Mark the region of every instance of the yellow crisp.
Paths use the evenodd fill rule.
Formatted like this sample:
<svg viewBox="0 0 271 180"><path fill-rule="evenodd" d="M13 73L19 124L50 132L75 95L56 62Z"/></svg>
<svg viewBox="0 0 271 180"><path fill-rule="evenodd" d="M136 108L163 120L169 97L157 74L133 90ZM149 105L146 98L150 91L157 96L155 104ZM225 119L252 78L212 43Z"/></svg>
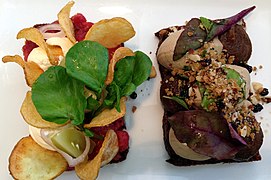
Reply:
<svg viewBox="0 0 271 180"><path fill-rule="evenodd" d="M130 22L129 23L126 19L119 17L114 17L116 18L102 20L96 23L90 28L85 37L85 40L88 40L95 41L101 44L107 48L112 48L116 47L122 43L124 43L135 35L135 31Z"/></svg>
<svg viewBox="0 0 271 180"><path fill-rule="evenodd" d="M56 128L62 126L64 125L62 124L58 124L51 122L45 121L40 115L37 111L32 101L32 93L29 91L28 91L21 107L20 111L23 117L27 124L28 124L37 128Z"/></svg>
<svg viewBox="0 0 271 180"><path fill-rule="evenodd" d="M121 111L119 112L114 108L110 109L106 109L101 112L98 116L94 117L90 123L84 125L85 128L89 128L96 127L105 126L112 123L118 119L124 116L126 112L126 97L122 97L120 100L120 107Z"/></svg>
<svg viewBox="0 0 271 180"><path fill-rule="evenodd" d="M75 44L76 42L76 40L74 34L74 27L72 22L70 18L70 13L71 9L74 4L74 1L70 1L64 6L58 14L58 20L61 27L70 41Z"/></svg>
<svg viewBox="0 0 271 180"><path fill-rule="evenodd" d="M100 149L98 154L92 160L85 162L79 164L75 166L75 170L78 177L83 180L93 180L97 178L100 168L101 167L103 162L110 162L114 157L117 153L119 148L118 145L118 139L116 134L113 130L109 130L106 134L105 138L102 145L101 149Z"/></svg>
<svg viewBox="0 0 271 180"><path fill-rule="evenodd" d="M23 138L17 143L12 152L9 158L9 170L14 179L40 180L44 180L53 179L60 175L67 169L68 165L66 161L59 153L45 149L40 146L29 136Z"/></svg>
<svg viewBox="0 0 271 180"><path fill-rule="evenodd" d="M108 85L113 81L114 76L114 72L115 64L120 60L126 57L127 56L134 56L134 54L132 50L126 47L121 47L119 48L115 51L113 56L111 60L110 61L108 69L108 73L106 79L105 84Z"/></svg>

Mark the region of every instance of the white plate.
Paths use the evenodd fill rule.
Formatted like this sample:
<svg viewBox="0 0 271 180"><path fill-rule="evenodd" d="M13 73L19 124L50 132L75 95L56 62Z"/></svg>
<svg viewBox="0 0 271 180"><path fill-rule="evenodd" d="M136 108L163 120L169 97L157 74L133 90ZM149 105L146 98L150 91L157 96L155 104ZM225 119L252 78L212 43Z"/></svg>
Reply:
<svg viewBox="0 0 271 180"><path fill-rule="evenodd" d="M213 19L227 17L232 15L249 6L255 5L258 7L246 18L247 30L253 44L253 53L249 63L257 67L262 64L263 69L258 70L256 75L252 74L252 80L262 82L271 92L271 58L269 54L271 50L271 2L267 0L258 1L254 0L247 1L241 0L210 0L198 1L194 0L184 1L162 1L138 0L132 3L125 0L118 0L114 1L106 0L93 1L87 0L77 1L72 11L72 15L78 12L83 13L89 21L95 22L103 18L109 18L115 16L121 16L127 18L134 26L137 33L135 37L125 45L135 50L139 49L150 55L155 66L157 66L155 55L157 40L154 36L155 32L162 28L174 25L179 25L193 17L204 16ZM99 175L99 179L215 179L271 179L271 168L270 119L270 104L261 112L256 115L262 123L265 135L265 139L261 151L263 160L259 162L247 163L220 164L190 167L175 167L165 162L168 157L164 149L162 138L162 116L163 112L159 98L159 84L160 80L159 75L157 78L149 81L137 89L140 94L138 98L129 102L128 109L131 115L126 119L129 133L131 138L130 149L127 160L121 163L107 166L102 168ZM28 135L27 125L23 120L19 112L20 107L26 92L30 88L26 86L22 69L16 64L12 63L4 64L0 62L0 92L1 96L0 105L0 175L1 179L12 179L8 171L8 158L12 149L19 139ZM63 0L53 1L29 0L25 1L7 0L0 0L0 59L5 55L21 54L21 48L24 40L16 40L16 34L21 29L39 23L51 22L57 19L56 15L60 9L67 1ZM66 172L57 179L76 179L75 172ZM134 104L137 108L136 113L131 113L131 108Z"/></svg>

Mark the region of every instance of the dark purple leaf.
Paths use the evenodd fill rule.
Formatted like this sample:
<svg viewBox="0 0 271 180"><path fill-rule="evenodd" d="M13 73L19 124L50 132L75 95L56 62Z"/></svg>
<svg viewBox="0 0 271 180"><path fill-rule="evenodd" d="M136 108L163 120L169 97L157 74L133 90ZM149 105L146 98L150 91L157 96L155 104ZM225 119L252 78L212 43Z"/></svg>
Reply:
<svg viewBox="0 0 271 180"><path fill-rule="evenodd" d="M230 132L232 138L236 139L240 142L245 145L247 145L247 144L244 139L240 136L232 126L231 123L228 123L229 128Z"/></svg>
<svg viewBox="0 0 271 180"><path fill-rule="evenodd" d="M246 9L233 16L223 19L215 20L214 19L213 24L208 34L206 39L204 40L207 42L213 39L213 38L222 34L228 30L234 25L242 19L248 14L256 8L257 7L253 6L251 7Z"/></svg>
<svg viewBox="0 0 271 180"><path fill-rule="evenodd" d="M187 143L188 147L189 147L196 152L219 160L226 159L232 159L239 150L242 145L238 143L233 139L232 139L228 125L226 121L220 114L212 112L212 113L201 110L192 110L188 111L181 111L176 113L168 119L173 129L178 140L183 143Z"/></svg>
<svg viewBox="0 0 271 180"><path fill-rule="evenodd" d="M200 20L196 18L193 18L187 23L184 30L181 34L177 41L174 52L173 56L173 60L175 61L181 58L188 50L192 49L196 49L202 46L207 35L206 31L201 28L200 25Z"/></svg>

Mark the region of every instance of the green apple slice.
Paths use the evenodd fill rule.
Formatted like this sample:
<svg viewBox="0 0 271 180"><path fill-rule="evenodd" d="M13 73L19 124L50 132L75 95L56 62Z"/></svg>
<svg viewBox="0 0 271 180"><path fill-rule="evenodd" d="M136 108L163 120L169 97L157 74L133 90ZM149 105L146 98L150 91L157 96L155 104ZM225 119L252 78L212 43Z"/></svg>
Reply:
<svg viewBox="0 0 271 180"><path fill-rule="evenodd" d="M80 131L72 127L68 128L66 128L57 133L51 137L51 140L54 145L61 150L65 152L71 156L75 158L81 155L84 151L86 147L86 143L84 134Z"/></svg>

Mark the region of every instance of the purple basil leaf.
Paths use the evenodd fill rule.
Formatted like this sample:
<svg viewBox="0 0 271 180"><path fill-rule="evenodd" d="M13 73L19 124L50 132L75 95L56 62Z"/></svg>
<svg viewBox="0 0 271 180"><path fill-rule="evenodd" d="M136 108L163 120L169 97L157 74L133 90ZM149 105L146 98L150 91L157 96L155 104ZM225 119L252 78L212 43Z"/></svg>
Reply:
<svg viewBox="0 0 271 180"><path fill-rule="evenodd" d="M251 7L246 9L233 16L223 19L215 20L214 19L213 24L208 34L206 39L204 40L207 42L213 39L213 38L222 34L228 30L234 25L242 19L248 14L256 8L257 7L253 6Z"/></svg>
<svg viewBox="0 0 271 180"><path fill-rule="evenodd" d="M169 119L170 124L173 129L178 140L183 143L187 143L188 147L189 147L196 152L219 160L226 159L232 159L239 150L241 144L232 139L228 125L226 121L220 114L216 113L211 113L201 110L190 110L188 111L181 111L176 113L172 116Z"/></svg>
<svg viewBox="0 0 271 180"><path fill-rule="evenodd" d="M173 60L175 61L181 58L185 53L191 49L196 49L200 47L204 44L204 40L205 40L207 35L206 31L201 28L200 25L201 21L200 20L196 18L192 18L186 25L184 30L181 34L176 43L175 50L174 48Z"/></svg>
<svg viewBox="0 0 271 180"><path fill-rule="evenodd" d="M247 144L244 139L240 136L232 126L231 123L228 123L229 128L230 132L232 138L236 139L240 142L245 145L247 145Z"/></svg>

